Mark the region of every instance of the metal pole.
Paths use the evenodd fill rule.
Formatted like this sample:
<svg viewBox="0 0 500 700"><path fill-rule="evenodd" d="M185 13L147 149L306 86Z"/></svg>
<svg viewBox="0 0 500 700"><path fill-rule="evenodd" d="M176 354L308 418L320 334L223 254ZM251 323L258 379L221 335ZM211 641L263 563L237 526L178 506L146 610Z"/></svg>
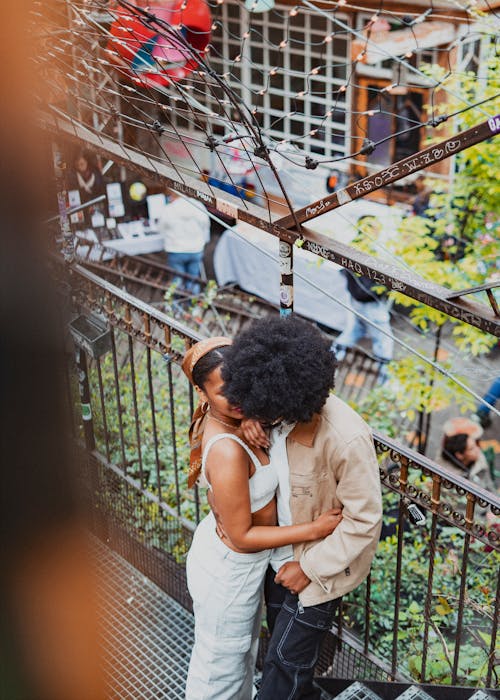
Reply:
<svg viewBox="0 0 500 700"><path fill-rule="evenodd" d="M78 372L78 377L80 396L82 417L85 443L86 447L89 452L95 450L95 439L89 387L87 359L85 351L77 346L76 351L76 361Z"/></svg>
<svg viewBox="0 0 500 700"><path fill-rule="evenodd" d="M431 424L432 412L428 411L425 416L425 425L423 437L423 445L421 453L425 455L429 439L429 435ZM438 357L440 348L442 328L444 326L440 325L437 329L435 339L434 355L433 358L434 362L437 362ZM435 380L435 371L432 371L432 374L430 382L430 387L432 391Z"/></svg>
<svg viewBox="0 0 500 700"><path fill-rule="evenodd" d="M280 239L279 244L280 289L280 315L284 317L290 315L293 311L293 245L285 241Z"/></svg>
<svg viewBox="0 0 500 700"><path fill-rule="evenodd" d="M53 164L56 183L60 228L62 236L62 247L61 251L64 259L68 264L74 262L75 256L75 244L68 214L66 180L66 163L63 155L55 143L53 145Z"/></svg>

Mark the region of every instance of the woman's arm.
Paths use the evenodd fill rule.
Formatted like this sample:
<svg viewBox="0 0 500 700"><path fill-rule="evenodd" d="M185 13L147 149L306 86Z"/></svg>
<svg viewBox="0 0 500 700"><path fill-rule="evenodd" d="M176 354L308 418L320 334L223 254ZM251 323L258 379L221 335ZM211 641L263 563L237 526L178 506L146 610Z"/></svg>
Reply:
<svg viewBox="0 0 500 700"><path fill-rule="evenodd" d="M207 476L212 488L213 500L222 529L235 547L244 551L253 552L285 545L318 540L330 534L343 518L339 509L327 511L314 521L291 526L253 526L252 521L248 480L249 458L244 449L234 441L228 439L219 441L212 446L207 459L206 468Z"/></svg>

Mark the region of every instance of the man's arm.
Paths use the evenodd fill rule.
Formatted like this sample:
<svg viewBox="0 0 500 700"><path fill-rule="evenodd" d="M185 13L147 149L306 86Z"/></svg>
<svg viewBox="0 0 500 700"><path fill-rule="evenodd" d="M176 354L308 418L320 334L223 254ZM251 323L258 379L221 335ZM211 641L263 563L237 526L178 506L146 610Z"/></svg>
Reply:
<svg viewBox="0 0 500 700"><path fill-rule="evenodd" d="M338 480L336 496L343 506L343 519L334 532L305 551L300 558L300 566L305 575L312 580L317 582L323 587L332 577L348 569L352 562L379 540L382 515L381 493L379 471L374 445L370 434L366 432L358 435L347 445L336 464L331 464L330 468L335 470Z"/></svg>

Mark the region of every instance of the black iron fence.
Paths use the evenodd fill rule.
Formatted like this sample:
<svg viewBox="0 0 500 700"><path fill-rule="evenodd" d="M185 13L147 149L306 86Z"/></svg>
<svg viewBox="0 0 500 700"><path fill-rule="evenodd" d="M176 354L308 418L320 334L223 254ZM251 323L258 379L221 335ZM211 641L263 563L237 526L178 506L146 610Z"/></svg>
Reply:
<svg viewBox="0 0 500 700"><path fill-rule="evenodd" d="M375 434L384 498L384 530L369 580L344 599L338 621L326 644L317 669L319 674L382 680L411 677L421 682L496 687L499 658L497 631L500 600L499 571L500 534L498 528L500 499L385 436ZM186 488L188 453L187 430L193 407L193 393L178 364L187 347L198 339L193 331L79 266L72 271L73 317L71 326L76 345L76 363L69 375L69 395L75 420L75 433L86 456L83 481L95 527L101 536L189 609L190 602L185 583L184 560L195 525L206 510L203 495ZM352 354L341 368L338 392L344 396L376 382L378 369L367 362L357 368L358 357ZM348 382L345 378L364 373L365 377Z"/></svg>

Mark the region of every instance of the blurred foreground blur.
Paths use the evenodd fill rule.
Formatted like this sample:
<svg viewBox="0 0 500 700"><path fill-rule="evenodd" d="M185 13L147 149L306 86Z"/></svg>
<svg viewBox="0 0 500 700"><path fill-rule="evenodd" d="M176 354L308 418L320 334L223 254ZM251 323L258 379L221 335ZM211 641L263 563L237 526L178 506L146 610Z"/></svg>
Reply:
<svg viewBox="0 0 500 700"><path fill-rule="evenodd" d="M33 3L20 1L5 8L2 16L4 32L0 53L3 68L0 83L3 98L0 116L1 151L0 204L1 239L0 292L1 343L0 347L2 448L1 547L0 578L2 610L0 616L1 697L10 700L90 700L103 697L97 649L96 618L93 597L94 585L72 477L73 468L62 406L63 364L55 312L56 308L45 269L45 242L40 233L40 223L47 213L45 202L49 172L43 155L50 151L36 127L32 85L36 79L25 29Z"/></svg>

